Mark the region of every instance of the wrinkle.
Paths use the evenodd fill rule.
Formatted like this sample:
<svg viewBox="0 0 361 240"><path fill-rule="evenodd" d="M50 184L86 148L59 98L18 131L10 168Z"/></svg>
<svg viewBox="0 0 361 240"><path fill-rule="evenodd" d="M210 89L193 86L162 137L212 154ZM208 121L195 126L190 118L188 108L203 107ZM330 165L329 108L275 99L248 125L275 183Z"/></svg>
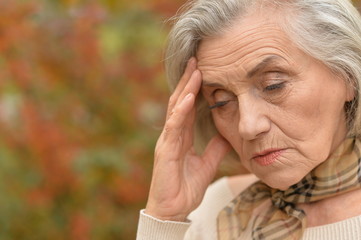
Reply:
<svg viewBox="0 0 361 240"><path fill-rule="evenodd" d="M252 17L234 26L226 34L218 38L203 40L197 53L199 70L202 72L203 82L211 83L215 86L203 86L202 90L208 94L205 99L210 102L214 100L211 96L212 91L219 90L226 90L237 96L237 102L232 102L231 106L212 110L213 119L219 132L227 139L238 154L243 165L267 184L277 187L297 182L301 178L327 157L332 148L345 134L341 125L345 125L343 109L344 93L345 84L332 81L333 72L317 60L303 52L294 45L284 32L273 23L266 23ZM253 154L270 148L287 149L275 162L268 166L261 166L251 159ZM268 71L286 73L288 77L281 80L285 82L281 90L268 91L268 79L262 79ZM279 56L280 60L268 64L265 68L261 68L257 74L247 77L247 73L268 57L273 55ZM269 128L265 131L258 131L254 138L245 139L245 135L259 126L254 126L265 120L269 121ZM248 128L241 132L239 124L245 124L243 128Z"/></svg>

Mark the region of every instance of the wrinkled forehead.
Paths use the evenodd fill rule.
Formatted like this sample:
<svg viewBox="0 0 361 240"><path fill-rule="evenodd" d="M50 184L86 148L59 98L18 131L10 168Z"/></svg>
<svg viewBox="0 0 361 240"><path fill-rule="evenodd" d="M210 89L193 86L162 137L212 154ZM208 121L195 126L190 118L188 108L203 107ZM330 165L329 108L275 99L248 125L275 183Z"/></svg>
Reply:
<svg viewBox="0 0 361 240"><path fill-rule="evenodd" d="M258 36L256 35L264 33L267 35L261 37L269 37L268 33L273 34L273 31L277 31L280 36L278 37L284 37L285 35L283 28L284 23L286 20L285 14L283 14L284 10L277 9L268 7L269 8L261 8L257 7L247 13L247 14L239 16L239 17L232 21L231 25L225 29L215 36L207 37L201 40L198 50L199 50L208 45L212 43L213 47L222 46L228 47L243 41L251 41L256 39L251 39ZM249 35L251 38L247 38Z"/></svg>
<svg viewBox="0 0 361 240"><path fill-rule="evenodd" d="M197 51L198 67L204 76L213 72L226 72L235 67L243 69L245 73L268 57L273 56L283 60L288 63L292 64L300 60L299 58L304 57L303 52L299 50L284 31L279 23L282 18L274 14L257 12L246 17L239 19L228 29L219 36L202 40Z"/></svg>

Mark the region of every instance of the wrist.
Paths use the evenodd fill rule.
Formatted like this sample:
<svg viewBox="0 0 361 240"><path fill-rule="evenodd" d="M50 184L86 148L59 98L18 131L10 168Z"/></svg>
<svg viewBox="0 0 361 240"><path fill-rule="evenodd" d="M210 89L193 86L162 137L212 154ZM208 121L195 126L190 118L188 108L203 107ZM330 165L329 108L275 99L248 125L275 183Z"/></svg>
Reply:
<svg viewBox="0 0 361 240"><path fill-rule="evenodd" d="M188 221L187 220L187 215L183 214L173 215L162 214L157 211L153 211L150 209L146 208L144 211L144 213L159 220L164 221L184 222Z"/></svg>

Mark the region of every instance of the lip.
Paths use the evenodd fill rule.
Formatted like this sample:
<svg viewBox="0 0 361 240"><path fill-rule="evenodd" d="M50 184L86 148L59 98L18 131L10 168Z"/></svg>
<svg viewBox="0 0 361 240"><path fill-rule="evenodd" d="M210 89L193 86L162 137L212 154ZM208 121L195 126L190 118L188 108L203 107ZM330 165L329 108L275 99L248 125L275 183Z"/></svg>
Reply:
<svg viewBox="0 0 361 240"><path fill-rule="evenodd" d="M267 150L254 154L252 158L255 162L262 166L266 166L270 165L275 162L284 151L286 149L267 149Z"/></svg>

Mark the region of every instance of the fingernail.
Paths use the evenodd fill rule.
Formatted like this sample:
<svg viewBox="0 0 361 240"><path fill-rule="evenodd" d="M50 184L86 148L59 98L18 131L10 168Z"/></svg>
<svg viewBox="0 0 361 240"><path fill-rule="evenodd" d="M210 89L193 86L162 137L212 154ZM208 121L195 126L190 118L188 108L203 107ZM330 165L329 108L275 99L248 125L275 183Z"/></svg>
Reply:
<svg viewBox="0 0 361 240"><path fill-rule="evenodd" d="M188 66L194 66L195 64L195 60L196 62L195 57L191 57L188 62Z"/></svg>
<svg viewBox="0 0 361 240"><path fill-rule="evenodd" d="M193 77L197 77L201 75L201 73L197 68L192 74Z"/></svg>
<svg viewBox="0 0 361 240"><path fill-rule="evenodd" d="M185 98L185 100L188 100L192 98L193 94L194 93L188 93Z"/></svg>

